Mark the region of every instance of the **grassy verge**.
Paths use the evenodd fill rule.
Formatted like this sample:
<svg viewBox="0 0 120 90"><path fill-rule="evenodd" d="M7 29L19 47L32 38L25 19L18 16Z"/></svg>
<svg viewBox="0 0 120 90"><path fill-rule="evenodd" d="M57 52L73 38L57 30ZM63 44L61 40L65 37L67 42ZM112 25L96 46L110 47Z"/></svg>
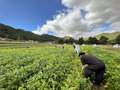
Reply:
<svg viewBox="0 0 120 90"><path fill-rule="evenodd" d="M101 45L100 48L107 50L108 50L117 54L120 55L120 48L113 48L113 46L111 45Z"/></svg>
<svg viewBox="0 0 120 90"><path fill-rule="evenodd" d="M54 46L56 45L44 43L21 43L15 44L17 43L12 43L10 44L0 44L0 49L6 49L10 48L8 49L19 48L24 48L24 45L26 45L26 47L30 47L28 48L35 47L43 47ZM58 45L57 44L57 46L58 46Z"/></svg>

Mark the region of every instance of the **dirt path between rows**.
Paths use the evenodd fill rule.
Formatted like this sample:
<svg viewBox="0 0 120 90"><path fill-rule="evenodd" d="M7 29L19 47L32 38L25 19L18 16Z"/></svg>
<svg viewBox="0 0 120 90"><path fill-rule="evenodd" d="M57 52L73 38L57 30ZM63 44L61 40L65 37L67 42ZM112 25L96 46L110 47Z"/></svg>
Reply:
<svg viewBox="0 0 120 90"><path fill-rule="evenodd" d="M93 85L91 89L92 90L108 90L104 88L104 85L97 86Z"/></svg>

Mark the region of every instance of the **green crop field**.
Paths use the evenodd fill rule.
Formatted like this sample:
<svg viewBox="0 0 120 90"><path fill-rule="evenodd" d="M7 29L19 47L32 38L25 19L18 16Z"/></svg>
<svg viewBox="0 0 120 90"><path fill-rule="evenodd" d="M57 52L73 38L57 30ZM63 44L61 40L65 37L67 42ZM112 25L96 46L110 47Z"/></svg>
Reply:
<svg viewBox="0 0 120 90"><path fill-rule="evenodd" d="M116 53L118 55L120 55L120 48L113 48L113 46L111 45L101 45L100 47L103 49L108 50L108 51Z"/></svg>
<svg viewBox="0 0 120 90"><path fill-rule="evenodd" d="M28 45L31 48L24 48L24 44L16 45L10 45L12 46L5 44L7 45L0 45L0 90L91 90L92 83L84 78L84 73L81 68L82 66L80 58L76 55L74 50L72 46L69 45L65 46L65 49L62 49L62 46L57 47L57 48L52 45L48 45L45 48L45 44ZM104 61L106 66L106 71L104 75L104 79L102 83L107 90L120 90L120 56L119 56L112 52L110 52L106 50L98 48L94 48L91 46L80 46L80 50L85 52L90 55L95 56Z"/></svg>
<svg viewBox="0 0 120 90"><path fill-rule="evenodd" d="M42 43L20 43L22 44L18 43L18 44L11 43L9 44L0 44L0 49L9 49L20 48L24 48L24 45L27 45L25 46L30 48L33 47L41 47L52 46L56 46L52 44ZM59 45L58 44L58 46L59 46Z"/></svg>

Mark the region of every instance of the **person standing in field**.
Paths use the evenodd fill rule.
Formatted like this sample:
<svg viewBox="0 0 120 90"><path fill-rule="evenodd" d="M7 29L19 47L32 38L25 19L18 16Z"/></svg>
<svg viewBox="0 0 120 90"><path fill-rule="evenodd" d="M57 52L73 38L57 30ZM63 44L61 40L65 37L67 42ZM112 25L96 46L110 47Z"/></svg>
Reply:
<svg viewBox="0 0 120 90"><path fill-rule="evenodd" d="M26 45L24 45L24 48L26 48Z"/></svg>
<svg viewBox="0 0 120 90"><path fill-rule="evenodd" d="M75 51L78 56L79 52L80 49L78 44L76 44L75 47Z"/></svg>
<svg viewBox="0 0 120 90"><path fill-rule="evenodd" d="M64 50L64 43L62 47Z"/></svg>
<svg viewBox="0 0 120 90"><path fill-rule="evenodd" d="M85 55L85 53L84 52L80 52L79 55L81 59L82 65L83 65L82 69L85 68L84 70L85 72L85 76L86 78L90 77L90 79L94 84L93 85L99 86L101 83L102 82L105 71L105 65L103 61L95 57L89 55ZM91 75L94 71L96 73L95 78L95 82L92 81L91 76Z"/></svg>
<svg viewBox="0 0 120 90"><path fill-rule="evenodd" d="M76 45L74 41L73 44L74 50Z"/></svg>

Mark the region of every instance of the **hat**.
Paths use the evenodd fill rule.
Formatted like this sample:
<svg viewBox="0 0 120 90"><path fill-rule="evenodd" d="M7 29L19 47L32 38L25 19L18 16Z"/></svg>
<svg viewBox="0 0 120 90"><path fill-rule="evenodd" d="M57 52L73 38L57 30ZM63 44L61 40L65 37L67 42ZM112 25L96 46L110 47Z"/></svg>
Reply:
<svg viewBox="0 0 120 90"><path fill-rule="evenodd" d="M81 55L85 55L85 52L81 52L80 51L79 56Z"/></svg>

